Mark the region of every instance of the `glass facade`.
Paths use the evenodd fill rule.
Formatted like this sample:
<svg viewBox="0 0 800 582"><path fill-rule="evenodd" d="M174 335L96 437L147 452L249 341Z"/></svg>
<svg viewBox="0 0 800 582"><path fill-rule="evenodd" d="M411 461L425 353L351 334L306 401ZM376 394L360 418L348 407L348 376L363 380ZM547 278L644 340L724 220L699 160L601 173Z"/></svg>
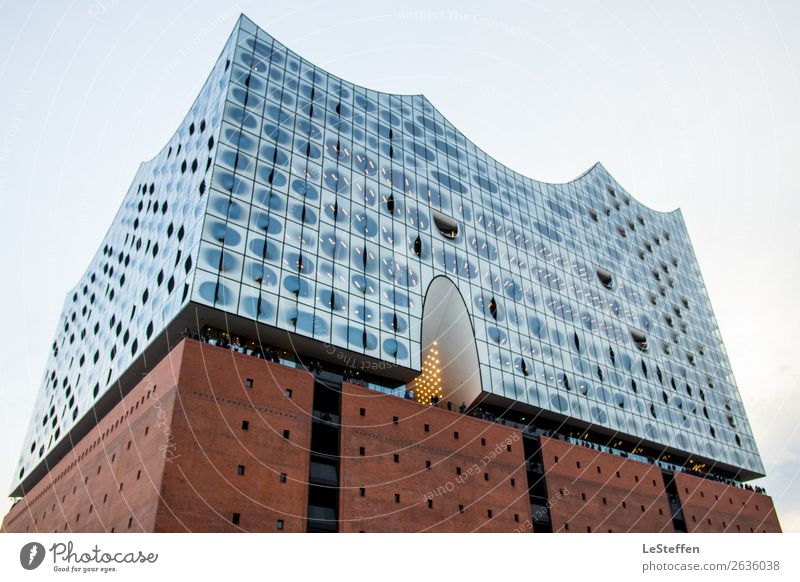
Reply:
<svg viewBox="0 0 800 582"><path fill-rule="evenodd" d="M680 211L661 213L639 204L599 164L568 184L548 184L526 178L501 165L469 141L421 95L395 95L371 91L330 75L287 49L243 16L187 118L162 153L141 167L99 253L67 300L20 465L21 480L181 308L190 301L415 370L420 370L420 321L427 285L440 274L452 279L466 302L475 332L483 390L753 473L764 472Z"/></svg>

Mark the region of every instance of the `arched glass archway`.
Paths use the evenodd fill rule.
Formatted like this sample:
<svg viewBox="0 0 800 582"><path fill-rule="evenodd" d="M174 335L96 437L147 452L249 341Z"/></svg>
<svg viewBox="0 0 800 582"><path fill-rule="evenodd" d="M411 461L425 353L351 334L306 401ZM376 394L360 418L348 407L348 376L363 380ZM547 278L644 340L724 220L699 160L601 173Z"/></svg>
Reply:
<svg viewBox="0 0 800 582"><path fill-rule="evenodd" d="M478 354L473 330L466 305L458 289L450 279L443 275L433 279L426 293L423 306L421 337L421 358L423 373L414 381L415 399L429 405L432 396L436 396L443 402L451 402L456 410L462 403L468 406L481 395L481 384Z"/></svg>

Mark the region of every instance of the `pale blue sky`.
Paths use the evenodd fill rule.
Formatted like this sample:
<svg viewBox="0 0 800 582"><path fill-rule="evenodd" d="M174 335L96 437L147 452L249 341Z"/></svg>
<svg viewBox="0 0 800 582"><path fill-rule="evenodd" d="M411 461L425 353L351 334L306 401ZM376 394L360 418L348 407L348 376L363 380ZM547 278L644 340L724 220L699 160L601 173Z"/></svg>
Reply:
<svg viewBox="0 0 800 582"><path fill-rule="evenodd" d="M64 296L82 274L111 221L141 160L150 159L177 129L241 11L302 56L348 80L384 91L425 94L458 128L494 157L532 178L554 181L570 180L599 160L638 200L661 211L682 207L768 475L763 482L775 499L784 530L800 531L800 365L797 358L800 321L796 292L800 278L800 180L797 169L800 156L800 3L794 2L513 2L402 2L149 2L121 0L77 0L70 2L0 2L0 256L6 272L0 294L6 329L0 340L0 489L10 484Z"/></svg>

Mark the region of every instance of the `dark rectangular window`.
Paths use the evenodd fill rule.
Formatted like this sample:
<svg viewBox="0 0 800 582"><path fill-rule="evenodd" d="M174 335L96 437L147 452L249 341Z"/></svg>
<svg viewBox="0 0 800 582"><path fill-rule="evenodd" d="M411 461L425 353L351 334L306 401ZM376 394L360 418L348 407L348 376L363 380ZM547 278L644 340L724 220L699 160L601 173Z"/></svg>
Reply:
<svg viewBox="0 0 800 582"><path fill-rule="evenodd" d="M240 513L234 513L232 514L232 518L231 520L233 524L237 524L237 526L240 522Z"/></svg>
<svg viewBox="0 0 800 582"><path fill-rule="evenodd" d="M360 408L359 411L359 415L363 417L365 416L366 412L365 408Z"/></svg>
<svg viewBox="0 0 800 582"><path fill-rule="evenodd" d="M460 467L456 467L456 475L461 475L462 471Z"/></svg>
<svg viewBox="0 0 800 582"><path fill-rule="evenodd" d="M486 446L486 440L485 438L481 438L481 444L482 446Z"/></svg>
<svg viewBox="0 0 800 582"><path fill-rule="evenodd" d="M282 519L278 519L277 522L277 530L283 530L284 528L284 520Z"/></svg>
<svg viewBox="0 0 800 582"><path fill-rule="evenodd" d="M489 476L488 472L484 472L484 479L485 481L489 481Z"/></svg>
<svg viewBox="0 0 800 582"><path fill-rule="evenodd" d="M359 447L359 455L361 456L365 456L365 447Z"/></svg>
<svg viewBox="0 0 800 582"><path fill-rule="evenodd" d="M136 479L139 480L141 475L141 470L138 470L137 473Z"/></svg>
<svg viewBox="0 0 800 582"><path fill-rule="evenodd" d="M518 514L514 514L514 521L518 523L519 521L519 516Z"/></svg>
<svg viewBox="0 0 800 582"><path fill-rule="evenodd" d="M247 431L249 430L249 421L245 420L243 420L241 426L242 430Z"/></svg>
<svg viewBox="0 0 800 582"><path fill-rule="evenodd" d="M280 473L279 480L280 483L286 483L287 481L287 474L285 473Z"/></svg>
<svg viewBox="0 0 800 582"><path fill-rule="evenodd" d="M488 508L487 513L488 518L492 518L493 516L493 512L490 508L489 510Z"/></svg>
<svg viewBox="0 0 800 582"><path fill-rule="evenodd" d="M400 503L400 494L396 493L395 495L394 493L395 503Z"/></svg>
<svg viewBox="0 0 800 582"><path fill-rule="evenodd" d="M515 487L515 479L513 478L510 479L511 487Z"/></svg>
<svg viewBox="0 0 800 582"><path fill-rule="evenodd" d="M129 519L128 525L128 529L130 529L132 527L132 523L133 519L131 516Z"/></svg>
<svg viewBox="0 0 800 582"><path fill-rule="evenodd" d="M453 436L455 440L457 440L459 439L459 435L458 431L454 431Z"/></svg>
<svg viewBox="0 0 800 582"><path fill-rule="evenodd" d="M426 460L426 469L430 469L431 467L431 462L430 460Z"/></svg>
<svg viewBox="0 0 800 582"><path fill-rule="evenodd" d="M511 452L512 449L510 444L508 444L507 447L507 451L510 452Z"/></svg>
<svg viewBox="0 0 800 582"><path fill-rule="evenodd" d="M286 390L285 388L285 394L287 398L292 398L292 396L293 392L291 388L287 388Z"/></svg>
<svg viewBox="0 0 800 582"><path fill-rule="evenodd" d="M428 423L424 424L424 432L430 432L430 427Z"/></svg>
<svg viewBox="0 0 800 582"><path fill-rule="evenodd" d="M394 454L394 461L395 463L399 463L400 458L399 454Z"/></svg>
<svg viewBox="0 0 800 582"><path fill-rule="evenodd" d="M460 504L459 507L459 513L464 513L464 505Z"/></svg>
<svg viewBox="0 0 800 582"><path fill-rule="evenodd" d="M237 468L237 475L242 476L244 475L245 471L245 467L242 465L238 465Z"/></svg>
<svg viewBox="0 0 800 582"><path fill-rule="evenodd" d="M359 496L361 497L365 497L365 488L361 487L363 488L359 488Z"/></svg>
<svg viewBox="0 0 800 582"><path fill-rule="evenodd" d="M284 429L283 432L283 438L285 439L289 439L290 437L290 432L288 429Z"/></svg>
<svg viewBox="0 0 800 582"><path fill-rule="evenodd" d="M393 424L398 424L399 420L400 419L396 416L393 416Z"/></svg>
<svg viewBox="0 0 800 582"><path fill-rule="evenodd" d="M433 508L433 500L430 500L430 498L427 502L428 508Z"/></svg>
<svg viewBox="0 0 800 582"><path fill-rule="evenodd" d="M247 378L245 382L246 389L247 388L252 388L254 383L252 378Z"/></svg>

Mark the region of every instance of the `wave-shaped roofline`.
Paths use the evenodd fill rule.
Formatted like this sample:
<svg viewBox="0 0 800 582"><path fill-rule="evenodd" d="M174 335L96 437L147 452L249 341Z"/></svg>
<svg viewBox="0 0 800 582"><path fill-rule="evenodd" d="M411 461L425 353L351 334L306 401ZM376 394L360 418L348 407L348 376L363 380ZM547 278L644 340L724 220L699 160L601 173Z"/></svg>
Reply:
<svg viewBox="0 0 800 582"><path fill-rule="evenodd" d="M400 99L420 98L434 111L440 115L447 125L478 151L521 179L546 185L556 186L567 185L579 182L594 173L602 171L609 177L634 201L643 208L652 213L663 215L682 215L680 207L670 210L664 211L656 209L644 203L628 191L599 160L591 166L572 179L560 182L550 182L541 180L522 174L497 159L471 139L453 123L449 119L445 114L422 93L401 93L378 90L346 79L319 66L305 58L279 40L271 33L266 31L245 14L241 12L236 26L240 28L242 20L248 22L259 31L282 46L290 54L301 61L306 62L319 69L340 82L370 92Z"/></svg>

